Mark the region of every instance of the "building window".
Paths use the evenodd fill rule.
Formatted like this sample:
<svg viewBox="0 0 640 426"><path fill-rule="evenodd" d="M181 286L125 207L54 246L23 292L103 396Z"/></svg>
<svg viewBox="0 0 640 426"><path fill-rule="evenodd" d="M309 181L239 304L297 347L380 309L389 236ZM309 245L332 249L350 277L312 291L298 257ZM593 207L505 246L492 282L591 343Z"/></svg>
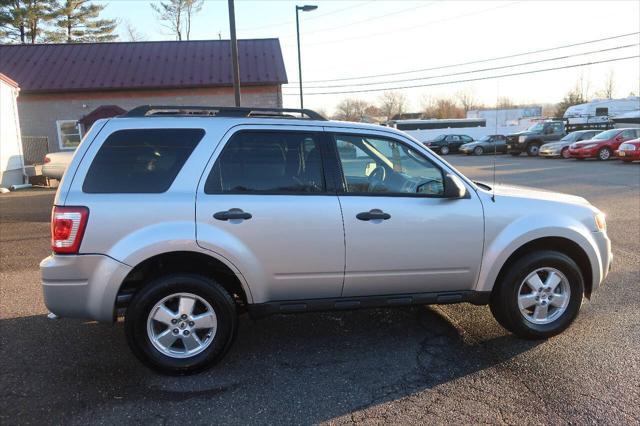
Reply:
<svg viewBox="0 0 640 426"><path fill-rule="evenodd" d="M82 136L80 127L79 123L75 120L60 120L56 122L57 126L59 145L60 149L64 150L67 149L75 149L79 144L81 140Z"/></svg>

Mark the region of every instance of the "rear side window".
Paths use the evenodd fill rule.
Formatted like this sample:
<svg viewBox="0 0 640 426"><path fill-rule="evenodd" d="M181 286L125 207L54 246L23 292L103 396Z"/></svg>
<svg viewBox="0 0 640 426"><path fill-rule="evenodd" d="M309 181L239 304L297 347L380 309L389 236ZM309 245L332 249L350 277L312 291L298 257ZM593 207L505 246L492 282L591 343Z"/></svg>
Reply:
<svg viewBox="0 0 640 426"><path fill-rule="evenodd" d="M205 194L234 193L260 193L289 194L318 193L325 192L325 186L319 142L317 134L302 132L245 131L232 136L214 165L205 184Z"/></svg>
<svg viewBox="0 0 640 426"><path fill-rule="evenodd" d="M82 190L86 193L161 193L167 191L186 161L205 134L204 129L137 129L117 131L110 135L99 149L87 173Z"/></svg>

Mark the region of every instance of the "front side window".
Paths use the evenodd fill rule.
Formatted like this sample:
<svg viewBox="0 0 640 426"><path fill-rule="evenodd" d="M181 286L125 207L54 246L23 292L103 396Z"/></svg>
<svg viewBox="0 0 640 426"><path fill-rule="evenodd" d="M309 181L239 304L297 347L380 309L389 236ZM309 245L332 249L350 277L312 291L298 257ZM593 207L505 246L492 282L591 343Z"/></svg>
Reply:
<svg viewBox="0 0 640 426"><path fill-rule="evenodd" d="M633 129L628 129L622 132L623 141L631 140L636 138L636 131Z"/></svg>
<svg viewBox="0 0 640 426"><path fill-rule="evenodd" d="M89 168L83 184L83 192L88 193L162 193L169 189L174 180L193 151L205 134L204 129L132 129L117 131L109 135L98 151Z"/></svg>
<svg viewBox="0 0 640 426"><path fill-rule="evenodd" d="M73 120L60 120L56 122L58 134L58 138L59 144L60 149L75 149L79 144L81 140L82 136L80 127L77 121Z"/></svg>
<svg viewBox="0 0 640 426"><path fill-rule="evenodd" d="M232 136L216 161L205 183L205 194L242 193L264 193L287 194L321 193L326 191L319 141L317 134L304 132L254 131L243 131ZM344 147L344 155L350 159L358 155L354 147Z"/></svg>
<svg viewBox="0 0 640 426"><path fill-rule="evenodd" d="M442 171L418 152L399 141L372 136L356 135L336 135L335 139L338 146L351 146L360 154L353 157L344 156L345 149L338 149L346 192L353 194L406 195L441 196L444 192Z"/></svg>

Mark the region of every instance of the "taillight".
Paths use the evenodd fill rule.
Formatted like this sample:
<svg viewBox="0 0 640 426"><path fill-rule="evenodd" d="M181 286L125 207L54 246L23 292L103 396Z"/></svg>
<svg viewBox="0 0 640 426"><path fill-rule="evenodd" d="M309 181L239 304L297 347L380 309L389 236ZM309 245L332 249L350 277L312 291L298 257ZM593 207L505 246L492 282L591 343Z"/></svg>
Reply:
<svg viewBox="0 0 640 426"><path fill-rule="evenodd" d="M48 156L47 156L45 155L43 163L46 164L52 161L51 160Z"/></svg>
<svg viewBox="0 0 640 426"><path fill-rule="evenodd" d="M89 210L85 207L64 207L54 206L52 211L51 226L51 244L53 252L57 254L70 254L78 252L83 237L89 214Z"/></svg>

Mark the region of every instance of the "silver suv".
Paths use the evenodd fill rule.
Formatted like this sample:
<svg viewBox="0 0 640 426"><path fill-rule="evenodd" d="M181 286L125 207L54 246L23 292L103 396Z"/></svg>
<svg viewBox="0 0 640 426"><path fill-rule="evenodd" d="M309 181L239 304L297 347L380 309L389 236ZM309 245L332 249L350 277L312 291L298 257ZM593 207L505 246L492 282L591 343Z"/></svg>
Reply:
<svg viewBox="0 0 640 426"><path fill-rule="evenodd" d="M500 324L522 338L545 338L564 331L576 317L584 297L590 297L607 275L612 257L603 214L582 198L550 192L472 182L423 145L400 131L380 126L329 121L310 110L270 110L218 107L160 107L142 106L119 118L97 121L78 148L58 190L52 214L52 254L40 263L46 305L55 315L111 322L124 315L127 340L136 356L147 365L164 373L187 374L212 366L227 352L236 333L238 315L244 312L256 317L270 314L464 302L487 304Z"/></svg>

